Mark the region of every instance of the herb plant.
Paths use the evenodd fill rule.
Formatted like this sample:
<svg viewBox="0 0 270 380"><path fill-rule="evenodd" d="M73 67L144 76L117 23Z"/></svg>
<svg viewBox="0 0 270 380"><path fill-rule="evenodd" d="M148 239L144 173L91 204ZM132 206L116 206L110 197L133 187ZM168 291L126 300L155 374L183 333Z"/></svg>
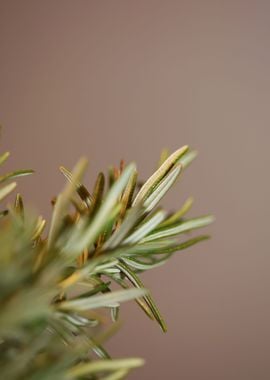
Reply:
<svg viewBox="0 0 270 380"><path fill-rule="evenodd" d="M119 168L110 168L107 182L103 173L98 174L93 190L89 191L82 182L88 160L81 158L72 172L63 167L59 168L68 181L65 188L53 201L53 211L51 220L45 233L46 222L42 217L34 215L25 207L20 194L15 195L15 201L2 210L0 216L0 368L1 378L11 380L58 380L91 379L115 380L124 378L130 370L143 364L143 360L138 358L111 359L102 344L107 336L111 335L117 324L120 303L133 299L148 317L157 323L164 332L167 328L164 319L150 293L140 279L140 273L164 264L175 253L209 238L205 235L187 237L186 233L205 226L212 222L212 216L204 216L187 220L186 215L193 203L190 197L179 210L171 215L159 206L159 202L197 154L184 146L169 156L164 151L158 168L142 186L138 186L136 165L132 163L126 167L122 161ZM14 178L32 173L27 170L11 172L1 176L0 201L4 200L17 187ZM111 323L104 323L104 310L109 310ZM4 153L0 158L1 166L6 160L10 153Z"/></svg>

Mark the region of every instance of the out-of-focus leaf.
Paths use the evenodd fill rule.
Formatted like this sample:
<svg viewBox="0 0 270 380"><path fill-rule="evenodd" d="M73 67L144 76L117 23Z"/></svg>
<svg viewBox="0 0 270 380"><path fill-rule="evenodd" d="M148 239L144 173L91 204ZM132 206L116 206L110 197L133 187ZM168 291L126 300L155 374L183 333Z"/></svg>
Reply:
<svg viewBox="0 0 270 380"><path fill-rule="evenodd" d="M2 176L0 176L0 183L1 183L9 179L13 179L19 177L29 175L34 173L34 171L32 170L17 170L19 171L14 171L6 174Z"/></svg>
<svg viewBox="0 0 270 380"><path fill-rule="evenodd" d="M7 152L3 153L0 157L0 165L1 165L9 158L10 154L10 152Z"/></svg>
<svg viewBox="0 0 270 380"><path fill-rule="evenodd" d="M24 207L22 198L20 194L17 194L15 199L14 210L17 214L23 217L24 213Z"/></svg>
<svg viewBox="0 0 270 380"><path fill-rule="evenodd" d="M158 168L164 163L169 156L169 152L167 148L165 148L161 151L160 158L158 164Z"/></svg>
<svg viewBox="0 0 270 380"><path fill-rule="evenodd" d="M88 208L92 206L91 205L93 201L93 199L91 195L86 188L81 182L75 180L72 173L69 170L62 166L60 166L60 170L62 173L68 180L70 182L74 185L78 194L84 203L85 203Z"/></svg>
<svg viewBox="0 0 270 380"><path fill-rule="evenodd" d="M44 229L46 225L46 220L44 219L40 216L37 221L37 224L33 235L32 240L35 240L39 238L44 230Z"/></svg>
<svg viewBox="0 0 270 380"><path fill-rule="evenodd" d="M0 212L0 219L9 214L9 210L7 209L3 210Z"/></svg>
<svg viewBox="0 0 270 380"><path fill-rule="evenodd" d="M117 370L110 374L102 378L104 379L101 380L119 380L123 379L128 375L129 371L129 370L124 369L121 369Z"/></svg>
<svg viewBox="0 0 270 380"><path fill-rule="evenodd" d="M164 227L173 224L178 221L191 209L193 202L193 198L191 197L189 197L182 206L179 211L178 211L161 223L160 227Z"/></svg>
<svg viewBox="0 0 270 380"><path fill-rule="evenodd" d="M116 322L117 321L119 316L119 312L120 308L118 306L116 307L112 307L111 310L111 317L113 322Z"/></svg>
<svg viewBox="0 0 270 380"><path fill-rule="evenodd" d="M105 182L105 178L103 173L99 173L96 180L93 192L93 200L92 205L90 211L92 217L101 204L103 195Z"/></svg>
<svg viewBox="0 0 270 380"><path fill-rule="evenodd" d="M84 376L88 374L95 374L101 372L115 371L122 369L130 369L139 367L144 364L144 360L137 358L128 358L130 359L108 360L101 360L84 364L79 364L68 371L66 380L76 379L80 377Z"/></svg>
<svg viewBox="0 0 270 380"><path fill-rule="evenodd" d="M13 182L9 184L0 189L0 200L4 199L7 196L14 190L17 185L16 182Z"/></svg>
<svg viewBox="0 0 270 380"><path fill-rule="evenodd" d="M181 164L183 168L185 168L197 157L198 153L195 151L187 151L181 158L179 161Z"/></svg>

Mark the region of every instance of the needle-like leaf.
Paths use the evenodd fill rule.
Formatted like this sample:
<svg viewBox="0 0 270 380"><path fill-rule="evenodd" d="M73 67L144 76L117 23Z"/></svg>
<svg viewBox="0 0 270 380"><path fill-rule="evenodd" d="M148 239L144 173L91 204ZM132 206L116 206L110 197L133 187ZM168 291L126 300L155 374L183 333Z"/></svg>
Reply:
<svg viewBox="0 0 270 380"><path fill-rule="evenodd" d="M68 181L72 183L75 187L78 194L82 200L86 205L89 208L91 205L93 201L93 199L91 195L86 188L81 182L75 180L74 176L73 175L69 170L62 166L60 166L60 170L64 176L68 179Z"/></svg>
<svg viewBox="0 0 270 380"><path fill-rule="evenodd" d="M6 174L2 176L0 176L0 183L1 183L7 180L12 179L23 176L29 175L34 173L34 171L32 170L18 170Z"/></svg>
<svg viewBox="0 0 270 380"><path fill-rule="evenodd" d="M185 168L197 157L198 153L195 151L187 151L181 158L179 161L181 164L183 168Z"/></svg>
<svg viewBox="0 0 270 380"><path fill-rule="evenodd" d="M167 331L167 327L163 318L160 313L160 312L155 303L149 292L147 295L143 296L143 298L147 304L156 320L160 326L164 333ZM144 288L144 286L142 282L138 277L127 265L122 262L118 264L117 263L117 267L121 269L121 270L129 280L136 288L141 289L139 288Z"/></svg>
<svg viewBox="0 0 270 380"><path fill-rule="evenodd" d="M159 183L154 191L149 196L144 202L145 212L150 212L159 202L168 191L175 182L179 175L181 170L181 166L177 165L174 169L165 176L163 180Z"/></svg>
<svg viewBox="0 0 270 380"><path fill-rule="evenodd" d="M132 244L136 243L142 239L153 230L165 219L166 215L165 211L161 210L159 210L153 215L145 222L138 227L133 233L123 241L124 246L125 245Z"/></svg>
<svg viewBox="0 0 270 380"><path fill-rule="evenodd" d="M13 191L17 185L15 182L13 182L0 189L0 200L2 200L3 199Z"/></svg>
<svg viewBox="0 0 270 380"><path fill-rule="evenodd" d="M136 169L135 164L131 164L127 166L120 177L114 184L107 195L103 203L100 207L94 219L88 228L85 229L80 237L76 243L76 250L78 251L82 250L87 247L94 242L100 232L104 230L104 228L107 224L108 216L111 212L118 200L129 180L131 175L133 174Z"/></svg>
<svg viewBox="0 0 270 380"><path fill-rule="evenodd" d="M10 152L7 152L3 153L0 157L0 165L1 165L9 158L10 154Z"/></svg>
<svg viewBox="0 0 270 380"><path fill-rule="evenodd" d="M88 374L93 374L106 371L112 371L129 368L129 369L134 368L140 367L144 364L144 360L135 358L129 358L131 359L109 360L101 360L84 364L79 364L68 371L67 376L67 380L72 380L84 376Z"/></svg>
<svg viewBox="0 0 270 380"><path fill-rule="evenodd" d="M168 218L162 223L161 223L160 227L164 227L173 224L178 221L191 209L193 202L193 198L191 197L189 197L182 206L179 211L178 211Z"/></svg>
<svg viewBox="0 0 270 380"><path fill-rule="evenodd" d="M205 216L188 220L175 225L175 226L163 228L154 232L145 238L143 239L143 243L153 241L158 239L165 238L180 234L184 232L190 231L195 229L204 227L210 224L214 221L214 217L210 215L206 216Z"/></svg>
<svg viewBox="0 0 270 380"><path fill-rule="evenodd" d="M108 307L117 306L119 302L123 302L140 297L144 296L148 291L144 288L134 288L126 290L120 290L100 295L96 295L79 299L72 300L68 301L64 301L56 306L61 310L67 310L80 311L94 309L104 307Z"/></svg>
<svg viewBox="0 0 270 380"><path fill-rule="evenodd" d="M153 191L153 190L162 179L174 166L180 159L188 150L188 146L184 146L173 153L160 167L146 182L142 187L136 197L132 205L136 205L139 201L146 199L147 195Z"/></svg>
<svg viewBox="0 0 270 380"><path fill-rule="evenodd" d="M51 225L48 238L48 242L49 248L53 244L62 225L64 216L65 216L68 208L69 203L73 195L76 190L76 183L80 182L81 179L86 169L88 162L85 158L81 158L75 167L72 175L73 177L73 181L68 183L67 184L63 191L58 197L56 201L52 218Z"/></svg>

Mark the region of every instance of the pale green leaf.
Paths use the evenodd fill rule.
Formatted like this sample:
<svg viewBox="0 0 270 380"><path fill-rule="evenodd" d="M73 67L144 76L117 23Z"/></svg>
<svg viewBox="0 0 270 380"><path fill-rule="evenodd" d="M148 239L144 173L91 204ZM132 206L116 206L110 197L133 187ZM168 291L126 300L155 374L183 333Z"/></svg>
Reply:
<svg viewBox="0 0 270 380"><path fill-rule="evenodd" d="M48 237L48 245L49 247L53 244L62 225L65 216L67 212L70 201L73 195L76 190L76 183L80 182L81 179L87 167L88 162L85 158L81 158L75 167L73 173L72 172L73 181L67 183L63 191L57 198L52 217L50 230Z"/></svg>
<svg viewBox="0 0 270 380"><path fill-rule="evenodd" d="M157 185L170 170L174 167L175 163L179 161L182 156L187 152L188 148L188 146L184 146L176 151L171 155L169 157L160 167L146 182L142 187L136 197L132 205L136 205L139 201L144 200L148 197L146 196L150 194Z"/></svg>
<svg viewBox="0 0 270 380"><path fill-rule="evenodd" d="M104 190L105 182L104 174L102 172L98 174L94 187L93 192L93 200L90 211L91 216L93 216L100 205L101 204Z"/></svg>
<svg viewBox="0 0 270 380"><path fill-rule="evenodd" d="M182 166L178 165L166 175L157 186L155 190L150 194L144 202L145 212L150 212L159 202L173 185L178 177L181 171L181 167Z"/></svg>
<svg viewBox="0 0 270 380"><path fill-rule="evenodd" d="M13 179L19 177L29 175L34 173L34 171L32 170L18 170L6 174L2 176L0 176L0 183L1 183L9 179Z"/></svg>
<svg viewBox="0 0 270 380"><path fill-rule="evenodd" d="M187 151L181 158L179 161L183 167L184 168L185 168L196 158L198 154L197 151Z"/></svg>
<svg viewBox="0 0 270 380"><path fill-rule="evenodd" d="M7 196L14 190L17 185L16 182L13 182L9 184L0 189L0 200L4 199Z"/></svg>
<svg viewBox="0 0 270 380"><path fill-rule="evenodd" d="M78 365L70 369L67 374L67 380L78 379L76 378L84 376L88 374L93 374L101 372L116 371L122 369L130 369L139 367L144 364L144 360L137 358L128 358L130 359L107 360L105 359Z"/></svg>
<svg viewBox="0 0 270 380"><path fill-rule="evenodd" d="M82 250L86 247L89 247L95 240L99 234L104 228L107 225L108 217L118 201L120 196L122 193L130 178L133 174L136 169L135 164L129 164L125 169L120 177L113 185L109 191L103 203L100 207L96 214L94 219L87 229L83 231L83 233L77 241L75 250L79 251Z"/></svg>
<svg viewBox="0 0 270 380"><path fill-rule="evenodd" d="M160 158L158 164L158 168L162 165L169 156L169 150L166 148L165 148L161 151Z"/></svg>
<svg viewBox="0 0 270 380"><path fill-rule="evenodd" d="M120 227L116 231L106 242L103 246L102 250L112 249L119 245L127 235L129 232L131 230L142 215L144 211L144 209L140 206L142 205L139 205L132 208L128 211L124 220Z"/></svg>
<svg viewBox="0 0 270 380"><path fill-rule="evenodd" d="M82 183L75 179L73 175L69 170L62 166L60 166L60 170L65 177L67 178L69 182L71 182L74 187L75 187L78 194L82 200L86 205L89 208L91 205L93 201L93 199L91 195L86 188Z"/></svg>
<svg viewBox="0 0 270 380"><path fill-rule="evenodd" d="M126 238L123 242L124 245L133 244L137 243L139 241L152 231L165 219L166 215L165 211L164 210L160 210L153 215L145 222L138 227L130 236Z"/></svg>
<svg viewBox="0 0 270 380"><path fill-rule="evenodd" d="M167 331L167 327L163 318L160 313L160 312L155 303L150 293L149 293L145 295L144 294L143 298L151 311L154 317L160 326L164 333ZM118 264L117 263L117 267L121 269L121 270L129 280L136 288L141 289L139 288L144 288L144 286L142 282L139 278L127 265L122 262Z"/></svg>
<svg viewBox="0 0 270 380"><path fill-rule="evenodd" d="M162 223L161 223L160 227L164 227L174 223L176 222L185 215L191 209L193 202L193 198L191 197L189 197L182 206L179 211L176 212Z"/></svg>
<svg viewBox="0 0 270 380"><path fill-rule="evenodd" d="M0 165L1 165L9 158L10 154L10 152L7 152L3 153L0 157Z"/></svg>
<svg viewBox="0 0 270 380"><path fill-rule="evenodd" d="M211 215L201 217L192 219L182 222L181 223L171 227L166 227L156 231L149 235L145 238L143 239L143 243L153 241L158 239L165 238L180 234L184 232L190 231L196 229L204 227L210 224L214 221L214 217Z"/></svg>
<svg viewBox="0 0 270 380"><path fill-rule="evenodd" d="M80 299L71 300L62 302L56 306L61 310L67 310L78 311L89 310L104 307L110 307L117 306L121 302L125 302L136 298L143 297L147 292L147 290L143 288L134 288L130 289L124 290L119 290L112 292L104 294L87 297Z"/></svg>

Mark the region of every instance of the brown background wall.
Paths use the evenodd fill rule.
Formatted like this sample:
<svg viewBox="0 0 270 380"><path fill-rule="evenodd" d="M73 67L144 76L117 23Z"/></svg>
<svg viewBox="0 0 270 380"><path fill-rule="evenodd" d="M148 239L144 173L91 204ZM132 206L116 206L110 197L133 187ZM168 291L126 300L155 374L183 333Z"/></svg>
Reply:
<svg viewBox="0 0 270 380"><path fill-rule="evenodd" d="M123 157L128 161L136 160L143 179L153 171L162 146L172 149L187 143L201 151L199 157L167 199L167 207L177 207L191 193L196 199L193 215L212 211L218 219L209 230L214 237L211 241L178 255L167 265L145 276L146 285L150 287L169 325L169 333L164 335L131 304L124 306L125 326L109 345L112 355L145 355L148 364L129 379L239 380L270 379L269 278L269 137L270 53L269 48L270 26L270 1L125 0L121 1L28 1L0 0L0 118L4 128L2 148L14 152L9 167L34 167L38 174L21 182L21 189L44 214L48 216L50 196L60 190L64 181L57 169L59 163L71 167L82 153L91 158L89 177Z"/></svg>

